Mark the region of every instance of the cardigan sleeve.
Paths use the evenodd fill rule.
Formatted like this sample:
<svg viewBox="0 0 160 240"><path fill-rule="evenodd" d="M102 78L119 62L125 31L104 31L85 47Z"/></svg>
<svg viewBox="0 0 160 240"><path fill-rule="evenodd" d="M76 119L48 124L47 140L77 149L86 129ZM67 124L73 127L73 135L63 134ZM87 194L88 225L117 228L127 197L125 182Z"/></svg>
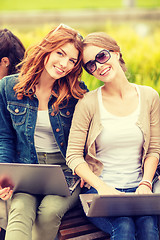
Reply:
<svg viewBox="0 0 160 240"><path fill-rule="evenodd" d="M75 109L72 121L72 123L69 136L67 152L66 157L66 162L69 167L74 171L75 168L80 164L84 162L85 162L84 157L84 150L88 132L89 130L90 124L92 117L89 109L90 103L88 102L86 102L86 96L84 96L83 99L80 99L77 104Z"/></svg>
<svg viewBox="0 0 160 240"><path fill-rule="evenodd" d="M146 157L153 156L159 159L160 149L160 101L158 93L154 90L152 88L152 95L153 93L151 100L150 117L150 137L148 150L146 156Z"/></svg>

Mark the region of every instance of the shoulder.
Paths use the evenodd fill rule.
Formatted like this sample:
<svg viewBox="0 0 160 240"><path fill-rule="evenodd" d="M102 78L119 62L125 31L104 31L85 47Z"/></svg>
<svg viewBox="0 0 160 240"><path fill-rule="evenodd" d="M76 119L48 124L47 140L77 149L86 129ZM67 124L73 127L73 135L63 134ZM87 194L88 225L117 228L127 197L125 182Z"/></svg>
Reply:
<svg viewBox="0 0 160 240"><path fill-rule="evenodd" d="M139 88L141 93L142 92L144 94L148 95L146 96L152 96L150 95L155 96L159 96L158 92L156 90L149 86L141 85L137 85Z"/></svg>
<svg viewBox="0 0 160 240"><path fill-rule="evenodd" d="M97 100L97 93L98 89L95 89L95 90L85 93L83 98L78 101L82 101L83 103L87 102L85 103L89 103L93 102L93 105Z"/></svg>
<svg viewBox="0 0 160 240"><path fill-rule="evenodd" d="M5 77L1 79L0 84L1 87L5 87L4 86L7 88L12 88L12 90L14 86L18 81L18 74L13 74L15 75L10 75Z"/></svg>
<svg viewBox="0 0 160 240"><path fill-rule="evenodd" d="M15 98L15 90L14 92L13 88L18 81L18 74L14 74L16 75L10 75L5 77L0 80L0 93L4 96L5 96L9 99Z"/></svg>
<svg viewBox="0 0 160 240"><path fill-rule="evenodd" d="M156 90L149 86L139 85L138 85L140 92L141 100L144 107L144 104L147 108L147 106L151 106L150 107L155 105L159 106L160 102L159 94Z"/></svg>
<svg viewBox="0 0 160 240"><path fill-rule="evenodd" d="M140 91L140 92L142 99L146 100L144 101L149 101L157 99L158 101L159 99L159 94L156 90L149 86L141 85L137 85Z"/></svg>
<svg viewBox="0 0 160 240"><path fill-rule="evenodd" d="M96 111L98 104L97 89L92 91L91 91L84 94L83 98L78 100L78 102L76 106L76 109L78 109L78 111L82 111L86 113L87 113L87 112L92 114L93 113Z"/></svg>

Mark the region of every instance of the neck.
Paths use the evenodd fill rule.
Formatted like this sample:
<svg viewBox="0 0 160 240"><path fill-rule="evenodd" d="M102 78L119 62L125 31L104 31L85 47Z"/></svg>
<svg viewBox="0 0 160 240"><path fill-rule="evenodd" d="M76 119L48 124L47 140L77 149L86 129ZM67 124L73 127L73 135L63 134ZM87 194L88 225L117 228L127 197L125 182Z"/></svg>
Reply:
<svg viewBox="0 0 160 240"><path fill-rule="evenodd" d="M44 91L51 92L53 85L55 81L49 74L43 71L38 81L38 84L36 85L36 89Z"/></svg>
<svg viewBox="0 0 160 240"><path fill-rule="evenodd" d="M5 67L6 68L0 67L0 80L4 77L8 75L8 69Z"/></svg>
<svg viewBox="0 0 160 240"><path fill-rule="evenodd" d="M107 95L121 97L119 98L123 98L133 87L128 81L126 77L122 78L116 78L118 79L109 83L105 83L103 87L103 90L104 94L107 93Z"/></svg>

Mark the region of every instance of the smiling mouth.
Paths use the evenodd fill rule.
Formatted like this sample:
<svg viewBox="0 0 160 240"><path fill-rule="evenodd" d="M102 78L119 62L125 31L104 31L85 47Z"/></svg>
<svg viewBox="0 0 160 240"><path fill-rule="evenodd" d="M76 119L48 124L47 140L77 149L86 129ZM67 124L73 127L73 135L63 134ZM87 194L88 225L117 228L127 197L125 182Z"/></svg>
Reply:
<svg viewBox="0 0 160 240"><path fill-rule="evenodd" d="M65 72L61 69L55 66L54 67L58 72L62 74L63 73Z"/></svg>
<svg viewBox="0 0 160 240"><path fill-rule="evenodd" d="M109 67L105 68L105 69L101 71L100 75L102 76L109 72L111 68L112 67Z"/></svg>

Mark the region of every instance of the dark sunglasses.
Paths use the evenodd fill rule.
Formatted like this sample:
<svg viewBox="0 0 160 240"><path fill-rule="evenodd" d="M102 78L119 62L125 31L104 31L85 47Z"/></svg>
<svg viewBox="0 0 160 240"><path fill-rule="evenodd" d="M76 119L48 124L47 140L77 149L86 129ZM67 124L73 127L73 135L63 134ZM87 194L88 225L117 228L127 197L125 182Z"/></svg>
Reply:
<svg viewBox="0 0 160 240"><path fill-rule="evenodd" d="M85 70L90 74L92 74L95 70L96 72L97 67L96 62L100 63L101 64L102 64L108 61L111 57L110 52L107 50L104 49L102 50L95 56L95 60L91 60L87 62L84 66Z"/></svg>

